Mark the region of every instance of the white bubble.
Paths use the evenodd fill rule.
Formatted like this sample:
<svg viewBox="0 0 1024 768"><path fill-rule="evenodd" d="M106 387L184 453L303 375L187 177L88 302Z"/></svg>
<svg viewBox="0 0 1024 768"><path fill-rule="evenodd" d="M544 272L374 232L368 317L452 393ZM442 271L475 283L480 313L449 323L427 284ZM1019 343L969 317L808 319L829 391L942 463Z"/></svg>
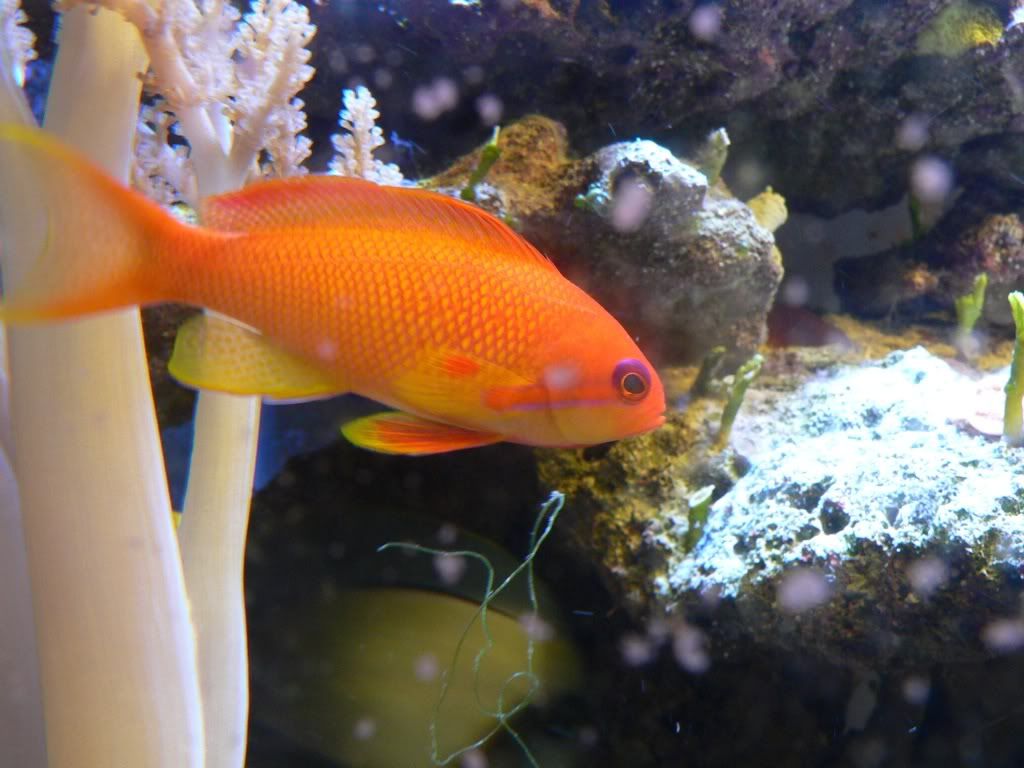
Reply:
<svg viewBox="0 0 1024 768"><path fill-rule="evenodd" d="M998 619L984 626L981 635L982 641L991 652L1003 654L1013 653L1024 647L1024 621L1017 619Z"/></svg>
<svg viewBox="0 0 1024 768"><path fill-rule="evenodd" d="M823 221L815 218L809 218L804 220L802 228L802 237L811 245L819 245L825 242L829 234L828 228Z"/></svg>
<svg viewBox="0 0 1024 768"><path fill-rule="evenodd" d="M492 94L483 94L476 101L476 108L482 123L488 126L492 126L498 124L501 120L503 113L503 103L500 98Z"/></svg>
<svg viewBox="0 0 1024 768"><path fill-rule="evenodd" d="M547 642L553 639L555 635L555 631L551 624L547 622L534 613L526 613L519 616L519 623L529 638L536 642Z"/></svg>
<svg viewBox="0 0 1024 768"><path fill-rule="evenodd" d="M376 52L372 45L364 44L356 47L354 53L354 57L357 62L364 64L372 62L376 56Z"/></svg>
<svg viewBox="0 0 1024 768"><path fill-rule="evenodd" d="M458 87L453 79L441 77L436 79L433 83L432 87L443 109L448 110L455 108L457 106L459 93Z"/></svg>
<svg viewBox="0 0 1024 768"><path fill-rule="evenodd" d="M429 85L419 86L414 89L412 99L412 109L421 119L429 121L436 119L445 112L457 106L458 100L458 88L454 81L449 78L439 77L432 81Z"/></svg>
<svg viewBox="0 0 1024 768"><path fill-rule="evenodd" d="M909 703L918 706L924 706L927 702L930 692L930 682L926 677L915 675L907 677L903 682L902 687L903 698Z"/></svg>
<svg viewBox="0 0 1024 768"><path fill-rule="evenodd" d="M418 117L426 121L432 121L438 118L442 114L443 110L432 89L428 86L419 86L413 90L412 99L412 103L411 107Z"/></svg>
<svg viewBox="0 0 1024 768"><path fill-rule="evenodd" d="M589 725L579 728L578 735L580 745L586 748L591 748L597 745L600 739L599 731L596 727Z"/></svg>
<svg viewBox="0 0 1024 768"><path fill-rule="evenodd" d="M458 535L458 528L453 524L444 522L438 530L437 534L437 540L441 546L448 547L452 546L456 542Z"/></svg>
<svg viewBox="0 0 1024 768"><path fill-rule="evenodd" d="M339 49L332 49L328 55L328 66L333 72L338 74L346 72L348 68L348 64L347 59L343 52Z"/></svg>
<svg viewBox="0 0 1024 768"><path fill-rule="evenodd" d="M482 66L478 65L470 65L464 69L462 74L464 82L468 85L478 85L483 82L485 76L485 72Z"/></svg>
<svg viewBox="0 0 1024 768"><path fill-rule="evenodd" d="M353 729L353 736L360 741L365 741L370 739L376 734L377 725L374 719L369 717L364 717L357 721Z"/></svg>
<svg viewBox="0 0 1024 768"><path fill-rule="evenodd" d="M629 633L622 637L620 644L620 649L624 662L629 666L637 667L645 665L654 660L656 648L654 643L648 637L634 633Z"/></svg>
<svg viewBox="0 0 1024 768"><path fill-rule="evenodd" d="M797 275L793 275L785 279L781 289L781 299L784 304L790 306L802 306L806 305L810 297L810 287L807 280Z"/></svg>
<svg viewBox="0 0 1024 768"><path fill-rule="evenodd" d="M720 34L722 23L722 8L716 4L708 4L697 7L689 16L689 29L692 35L702 42L711 42Z"/></svg>
<svg viewBox="0 0 1024 768"><path fill-rule="evenodd" d="M317 344L316 351L316 356L323 362L328 363L336 361L338 351L338 347L337 343L330 339L323 339Z"/></svg>
<svg viewBox="0 0 1024 768"><path fill-rule="evenodd" d="M708 639L704 632L688 624L684 623L674 628L672 647L674 656L678 664L685 670L693 674L700 674L706 671L710 665L710 657L708 653Z"/></svg>
<svg viewBox="0 0 1024 768"><path fill-rule="evenodd" d="M831 591L824 575L818 570L807 568L797 568L787 572L783 577L778 587L777 594L777 602L780 609L784 612L792 614L798 614L822 604L829 599Z"/></svg>
<svg viewBox="0 0 1024 768"><path fill-rule="evenodd" d="M915 561L908 566L907 575L913 590L917 596L923 599L928 599L940 588L945 585L949 577L949 569L945 562L935 556L930 556Z"/></svg>
<svg viewBox="0 0 1024 768"><path fill-rule="evenodd" d="M625 233L635 232L643 225L650 213L653 205L653 191L641 180L634 177L629 177L622 180L615 192L611 216L611 225L617 231Z"/></svg>
<svg viewBox="0 0 1024 768"><path fill-rule="evenodd" d="M424 682L430 682L436 680L440 673L440 665L436 656L431 653L425 653L415 659L414 666L414 674L417 680Z"/></svg>
<svg viewBox="0 0 1024 768"><path fill-rule="evenodd" d="M927 204L935 204L943 202L952 190L954 178L952 169L948 163L935 156L925 156L916 160L911 167L910 185L913 195L921 202Z"/></svg>
<svg viewBox="0 0 1024 768"><path fill-rule="evenodd" d="M580 375L578 367L573 364L568 364L556 363L546 367L543 372L542 379L546 387L553 390L567 389L573 386L579 381Z"/></svg>
<svg viewBox="0 0 1024 768"><path fill-rule="evenodd" d="M446 554L441 554L434 557L434 567L439 577L444 584L451 586L458 583L464 574L467 565L464 557L458 555Z"/></svg>
<svg viewBox="0 0 1024 768"><path fill-rule="evenodd" d="M746 160L734 166L735 170L737 185L745 189L756 190L762 189L765 185L767 174L765 167L759 162L751 160Z"/></svg>
<svg viewBox="0 0 1024 768"><path fill-rule="evenodd" d="M923 148L929 139L929 120L924 115L914 114L903 120L897 130L896 143L900 149L911 152L916 152Z"/></svg>

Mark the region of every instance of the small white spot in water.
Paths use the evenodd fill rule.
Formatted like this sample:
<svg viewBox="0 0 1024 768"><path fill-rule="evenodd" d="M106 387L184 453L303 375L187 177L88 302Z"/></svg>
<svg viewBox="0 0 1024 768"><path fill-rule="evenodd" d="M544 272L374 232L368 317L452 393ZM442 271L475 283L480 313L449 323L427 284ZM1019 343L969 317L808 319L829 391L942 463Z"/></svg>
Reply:
<svg viewBox="0 0 1024 768"><path fill-rule="evenodd" d="M915 161L911 167L910 184L913 195L920 201L927 204L935 204L943 202L952 190L954 178L952 169L948 163L935 156L925 156Z"/></svg>
<svg viewBox="0 0 1024 768"><path fill-rule="evenodd" d="M710 658L707 650L708 640L704 632L688 624L684 623L679 625L674 629L672 647L674 656L678 664L685 670L693 674L700 674L706 671L710 665Z"/></svg>
<svg viewBox="0 0 1024 768"><path fill-rule="evenodd" d="M316 346L316 356L322 361L327 363L335 361L337 357L338 345L333 341L329 339L324 339Z"/></svg>
<svg viewBox="0 0 1024 768"><path fill-rule="evenodd" d="M475 749L464 754L460 761L460 768L487 768L488 764L487 758L483 751Z"/></svg>
<svg viewBox="0 0 1024 768"><path fill-rule="evenodd" d="M359 63L366 64L372 62L376 56L376 52L373 46L366 44L357 46L354 52L354 57Z"/></svg>
<svg viewBox="0 0 1024 768"><path fill-rule="evenodd" d="M357 721L353 729L353 736L360 741L365 741L370 739L375 735L377 727L375 720L369 717L364 717Z"/></svg>
<svg viewBox="0 0 1024 768"><path fill-rule="evenodd" d="M579 372L577 366L570 364L553 364L545 368L543 375L544 384L550 389L556 390L563 389L567 389L575 385L579 380Z"/></svg>
<svg viewBox="0 0 1024 768"><path fill-rule="evenodd" d="M457 106L459 96L458 87L453 79L442 77L434 80L432 87L443 109L448 110L455 108Z"/></svg>
<svg viewBox="0 0 1024 768"><path fill-rule="evenodd" d="M910 116L903 120L898 128L896 136L896 143L899 149L911 152L916 152L923 148L929 139L929 122L927 117L918 114Z"/></svg>
<svg viewBox="0 0 1024 768"><path fill-rule="evenodd" d="M462 75L464 82L468 85L478 85L483 82L485 75L485 71L483 67L479 65L470 65L464 69Z"/></svg>
<svg viewBox="0 0 1024 768"><path fill-rule="evenodd" d="M802 306L807 303L810 295L810 288L808 282L800 276L795 275L786 278L782 286L781 292L781 296L783 303L789 306Z"/></svg>
<svg viewBox="0 0 1024 768"><path fill-rule="evenodd" d="M615 192L611 216L611 225L616 231L627 233L636 231L643 225L650 213L653 203L653 191L642 181L633 177L622 180Z"/></svg>
<svg viewBox="0 0 1024 768"><path fill-rule="evenodd" d="M620 649L624 662L629 666L637 667L648 664L654 659L656 650L653 642L647 637L634 633L624 635L620 642Z"/></svg>
<svg viewBox="0 0 1024 768"><path fill-rule="evenodd" d="M777 594L778 607L785 613L798 614L822 604L830 598L830 588L823 574L817 570L806 568L796 568L786 573L778 587Z"/></svg>
<svg viewBox="0 0 1024 768"><path fill-rule="evenodd" d="M495 95L491 94L485 94L476 99L476 108L482 123L488 126L493 126L500 122L503 112L503 103L501 99Z"/></svg>
<svg viewBox="0 0 1024 768"><path fill-rule="evenodd" d="M440 672L440 666L437 658L434 654L428 653L424 653L415 660L414 669L414 674L417 680L424 682L430 682L436 680Z"/></svg>
<svg viewBox="0 0 1024 768"><path fill-rule="evenodd" d="M766 174L764 166L758 162L751 160L746 160L738 164L735 168L737 186L743 189L754 190L760 190L765 186Z"/></svg>
<svg viewBox="0 0 1024 768"><path fill-rule="evenodd" d="M580 728L578 734L580 745L586 748L595 747L599 740L599 733L596 727L587 725Z"/></svg>
<svg viewBox="0 0 1024 768"><path fill-rule="evenodd" d="M998 619L984 626L981 633L982 641L991 652L1003 654L1013 653L1024 647L1024 621L1017 619Z"/></svg>
<svg viewBox="0 0 1024 768"><path fill-rule="evenodd" d="M347 72L348 67L347 59L343 52L339 49L332 49L328 55L328 66L332 72L339 74Z"/></svg>
<svg viewBox="0 0 1024 768"><path fill-rule="evenodd" d="M653 618L648 622L647 629L647 634L650 639L658 644L664 643L669 637L673 629L669 622L660 618Z"/></svg>
<svg viewBox="0 0 1024 768"><path fill-rule="evenodd" d="M531 613L526 613L519 616L519 623L529 638L536 642L547 642L553 639L555 635L555 630L551 625L535 614Z"/></svg>
<svg viewBox="0 0 1024 768"><path fill-rule="evenodd" d="M913 590L917 596L923 599L928 599L949 580L949 569L945 562L935 556L929 556L915 561L908 566L907 575Z"/></svg>
<svg viewBox="0 0 1024 768"><path fill-rule="evenodd" d="M464 574L466 567L466 562L464 557L456 555L445 554L435 556L434 561L434 567L439 577L444 584L450 586L458 583Z"/></svg>
<svg viewBox="0 0 1024 768"><path fill-rule="evenodd" d="M458 101L458 88L454 81L449 78L440 77L432 81L429 85L417 87L413 92L412 103L412 109L422 120L431 121L437 119L442 113L455 107Z"/></svg>
<svg viewBox="0 0 1024 768"><path fill-rule="evenodd" d="M393 74L389 69L379 68L374 72L373 79L376 88L382 90L388 89L393 83Z"/></svg>
<svg viewBox="0 0 1024 768"><path fill-rule="evenodd" d="M458 534L458 530L456 526L450 523L444 523L438 530L436 535L438 543L442 546L446 547L450 547L456 542Z"/></svg>
<svg viewBox="0 0 1024 768"><path fill-rule="evenodd" d="M694 37L703 42L711 42L718 36L721 30L723 16L721 7L716 4L708 4L697 7L689 16L689 30Z"/></svg>
<svg viewBox="0 0 1024 768"><path fill-rule="evenodd" d="M916 675L907 677L903 682L902 687L903 696L906 701L917 706L924 706L927 702L930 692L930 681L925 677Z"/></svg>

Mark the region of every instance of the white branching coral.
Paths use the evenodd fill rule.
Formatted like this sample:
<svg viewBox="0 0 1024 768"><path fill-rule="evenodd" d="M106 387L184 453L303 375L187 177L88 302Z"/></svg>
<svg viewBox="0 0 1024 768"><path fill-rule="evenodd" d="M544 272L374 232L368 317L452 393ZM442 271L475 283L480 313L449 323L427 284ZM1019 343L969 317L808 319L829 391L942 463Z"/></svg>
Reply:
<svg viewBox="0 0 1024 768"><path fill-rule="evenodd" d="M260 174L260 162L275 175L290 175L301 172L301 164L308 155L310 143L298 134L306 125L301 102L295 97L313 75L308 46L315 32L306 7L293 0L254 0L251 9L239 23L240 14L228 0L167 0L154 4L140 0L61 0L61 10L81 4L98 5L118 12L139 29L152 65L146 86L164 99L164 110L174 115L190 147L189 157L197 170L197 188L200 196L236 188L246 180ZM173 183L165 174L158 174L166 181Z"/></svg>
<svg viewBox="0 0 1024 768"><path fill-rule="evenodd" d="M20 6L20 0L0 0L0 33L2 37L3 44L6 49L4 65L10 67L16 84L23 86L27 64L37 57L34 47L35 37L33 33L23 25L27 22L27 18Z"/></svg>
<svg viewBox="0 0 1024 768"><path fill-rule="evenodd" d="M339 114L339 125L344 133L331 135L336 154L328 167L332 174L361 178L387 185L400 185L404 179L397 165L384 163L373 156L374 151L385 143L381 128L375 124L379 115L375 100L367 88L361 86L354 90L344 90L342 94L343 107Z"/></svg>
<svg viewBox="0 0 1024 768"><path fill-rule="evenodd" d="M309 22L308 9L290 0L254 0L251 12L246 15L239 34L236 74L239 86L231 110L235 125L236 142L256 151L262 149L269 154L274 175L292 175L298 172L310 149L310 142L297 134L306 124L302 101L295 97L315 72L308 62L311 53L306 48L316 29Z"/></svg>
<svg viewBox="0 0 1024 768"><path fill-rule="evenodd" d="M198 203L197 185L193 166L188 160L188 148L181 141L171 142L171 135L179 135L175 129L177 119L166 109L166 105L161 99L154 104L141 106L137 129L132 169L132 182L134 187L156 201L168 206L180 201L195 208Z"/></svg>

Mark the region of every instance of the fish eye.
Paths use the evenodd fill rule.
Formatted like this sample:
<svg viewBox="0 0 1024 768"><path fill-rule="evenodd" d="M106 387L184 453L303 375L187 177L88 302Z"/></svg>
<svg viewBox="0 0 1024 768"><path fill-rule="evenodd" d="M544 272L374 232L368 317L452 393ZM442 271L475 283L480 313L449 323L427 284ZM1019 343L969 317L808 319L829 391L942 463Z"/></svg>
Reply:
<svg viewBox="0 0 1024 768"><path fill-rule="evenodd" d="M619 362L613 373L613 384L622 399L628 402L638 402L644 399L650 389L651 377L645 365L638 360L626 359Z"/></svg>

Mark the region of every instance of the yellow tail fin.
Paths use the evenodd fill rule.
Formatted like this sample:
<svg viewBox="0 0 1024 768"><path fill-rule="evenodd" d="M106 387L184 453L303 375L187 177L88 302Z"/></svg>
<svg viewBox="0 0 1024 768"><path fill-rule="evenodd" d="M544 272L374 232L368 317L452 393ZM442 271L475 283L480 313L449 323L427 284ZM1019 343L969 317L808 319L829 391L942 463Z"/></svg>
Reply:
<svg viewBox="0 0 1024 768"><path fill-rule="evenodd" d="M123 186L72 149L40 130L15 124L0 124L0 247L18 250L4 254L4 300L0 307L0 320L15 324L73 317L132 305L170 299L162 285L161 270L156 254L170 250L159 246L185 227L153 202Z"/></svg>

